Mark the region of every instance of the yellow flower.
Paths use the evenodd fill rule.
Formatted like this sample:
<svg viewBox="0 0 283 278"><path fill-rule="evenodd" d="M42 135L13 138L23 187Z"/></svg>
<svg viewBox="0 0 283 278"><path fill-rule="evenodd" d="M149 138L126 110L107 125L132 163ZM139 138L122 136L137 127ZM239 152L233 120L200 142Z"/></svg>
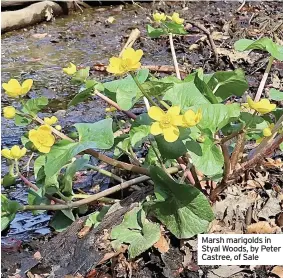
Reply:
<svg viewBox="0 0 283 278"><path fill-rule="evenodd" d="M56 130L61 131L62 129L62 127L60 125L56 125L55 128Z"/></svg>
<svg viewBox="0 0 283 278"><path fill-rule="evenodd" d="M271 124L266 128L263 129L263 133L264 137L270 137L272 134L272 129L274 128L274 124L273 123Z"/></svg>
<svg viewBox="0 0 283 278"><path fill-rule="evenodd" d="M185 20L179 17L179 13L174 12L172 16L170 17L168 16L169 19L178 24L183 24L184 21Z"/></svg>
<svg viewBox="0 0 283 278"><path fill-rule="evenodd" d="M196 113L192 110L190 110L186 111L183 117L183 126L186 127L191 127L195 126L201 121L202 117L202 113L200 109L198 109L198 111Z"/></svg>
<svg viewBox="0 0 283 278"><path fill-rule="evenodd" d="M136 51L132 48L128 48L126 49L125 49L121 56L122 57L114 57L110 58L108 68L107 66L107 71L116 75L122 75L130 71L134 71L140 68L141 66L140 60L143 54L143 50L136 50Z"/></svg>
<svg viewBox="0 0 283 278"><path fill-rule="evenodd" d="M52 125L56 123L58 121L57 117L53 116L49 118L48 117L44 117L44 123L48 125Z"/></svg>
<svg viewBox="0 0 283 278"><path fill-rule="evenodd" d="M71 63L68 64L70 65L66 68L63 68L63 72L69 75L72 75L76 73L77 69L75 64Z"/></svg>
<svg viewBox="0 0 283 278"><path fill-rule="evenodd" d="M256 141L256 143L259 143L257 144L261 143L264 138L265 137L270 137L272 134L272 129L274 128L274 124L273 123L271 124L266 128L263 129L263 135L264 137L258 138Z"/></svg>
<svg viewBox="0 0 283 278"><path fill-rule="evenodd" d="M247 99L249 107L262 114L265 114L270 112L276 109L276 104L271 104L269 100L267 99L261 99L261 100L257 102L253 101L249 96Z"/></svg>
<svg viewBox="0 0 283 278"><path fill-rule="evenodd" d="M113 112L117 110L115 107L112 106L110 107L105 108L105 112Z"/></svg>
<svg viewBox="0 0 283 278"><path fill-rule="evenodd" d="M111 16L107 19L107 23L108 22L112 24L115 20L116 19L112 16Z"/></svg>
<svg viewBox="0 0 283 278"><path fill-rule="evenodd" d="M32 79L28 79L23 82L22 85L15 79L11 79L7 82L9 83L3 83L2 86L5 91L6 94L11 97L16 98L20 96L22 96L28 93L32 87L33 81Z"/></svg>
<svg viewBox="0 0 283 278"><path fill-rule="evenodd" d="M168 111L166 112L165 112L160 108L156 106L153 106L149 108L148 114L152 119L156 121L151 125L150 132L154 135L164 134L164 139L168 142L173 142L177 140L179 136L179 131L178 126L181 126L183 122L182 123L182 118L184 118L180 115L180 107L176 106L170 107Z"/></svg>
<svg viewBox="0 0 283 278"><path fill-rule="evenodd" d="M157 12L153 14L153 18L155 22L159 23L159 22L167 20L166 19L166 15L163 13L159 13Z"/></svg>
<svg viewBox="0 0 283 278"><path fill-rule="evenodd" d="M27 149L25 147L21 149L20 148L18 145L16 145L12 147L11 150L7 149L3 149L1 152L2 156L3 156L8 159L13 159L17 160L24 156L26 153Z"/></svg>
<svg viewBox="0 0 283 278"><path fill-rule="evenodd" d="M51 128L49 125L42 125L36 130L34 129L29 131L29 139L40 152L45 153L49 153L52 146L55 142L55 137L52 135Z"/></svg>
<svg viewBox="0 0 283 278"><path fill-rule="evenodd" d="M6 106L8 107L4 107L3 110L4 117L7 119L13 119L15 117L16 113L16 109L12 106Z"/></svg>

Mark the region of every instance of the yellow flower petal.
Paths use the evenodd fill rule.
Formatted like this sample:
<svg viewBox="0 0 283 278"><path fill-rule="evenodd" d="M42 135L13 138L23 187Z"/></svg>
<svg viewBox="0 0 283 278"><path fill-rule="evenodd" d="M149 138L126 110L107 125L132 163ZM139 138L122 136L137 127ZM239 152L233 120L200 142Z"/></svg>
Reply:
<svg viewBox="0 0 283 278"><path fill-rule="evenodd" d="M178 116L180 113L180 107L178 106L174 106L169 108L167 113L171 114L173 116Z"/></svg>
<svg viewBox="0 0 283 278"><path fill-rule="evenodd" d="M8 149L2 149L1 151L1 155L8 159L13 159L13 157L11 155L11 151Z"/></svg>
<svg viewBox="0 0 283 278"><path fill-rule="evenodd" d="M46 139L45 146L51 147L55 142L55 138L51 133Z"/></svg>
<svg viewBox="0 0 283 278"><path fill-rule="evenodd" d="M21 95L23 95L27 94L30 90L33 84L33 80L32 79L28 79L24 81L22 85L22 88Z"/></svg>
<svg viewBox="0 0 283 278"><path fill-rule="evenodd" d="M11 156L15 159L19 159L21 156L21 150L19 146L16 145L12 147L11 150Z"/></svg>
<svg viewBox="0 0 283 278"><path fill-rule="evenodd" d="M263 131L263 135L266 137L268 137L272 135L272 132L270 128L268 127L269 128L264 128Z"/></svg>
<svg viewBox="0 0 283 278"><path fill-rule="evenodd" d="M41 146L37 147L38 150L43 153L49 153L51 148L51 147L40 145Z"/></svg>
<svg viewBox="0 0 283 278"><path fill-rule="evenodd" d="M51 127L48 125L43 125L39 127L38 130L38 131L43 132L47 132L51 133Z"/></svg>
<svg viewBox="0 0 283 278"><path fill-rule="evenodd" d="M24 146L21 150L21 157L22 157L26 154L27 150Z"/></svg>
<svg viewBox="0 0 283 278"><path fill-rule="evenodd" d="M150 107L150 108L148 112L148 114L153 120L160 121L161 121L162 117L166 116L165 115L165 113L160 107L154 106Z"/></svg>
<svg viewBox="0 0 283 278"><path fill-rule="evenodd" d="M171 126L171 127L164 129L163 128L164 139L168 142L175 142L178 138L180 133L178 128L174 126Z"/></svg>
<svg viewBox="0 0 283 278"><path fill-rule="evenodd" d="M77 69L76 65L72 63L69 63L69 66L67 68L63 68L63 72L69 75L72 75L76 73Z"/></svg>
<svg viewBox="0 0 283 278"><path fill-rule="evenodd" d="M184 126L186 126L184 120L184 116L182 115L177 115L179 116L175 116L173 119L173 125L178 126L186 127Z"/></svg>
<svg viewBox="0 0 283 278"><path fill-rule="evenodd" d="M150 133L156 136L157 135L161 134L162 132L162 128L160 126L159 122L155 122L151 125L150 132Z"/></svg>

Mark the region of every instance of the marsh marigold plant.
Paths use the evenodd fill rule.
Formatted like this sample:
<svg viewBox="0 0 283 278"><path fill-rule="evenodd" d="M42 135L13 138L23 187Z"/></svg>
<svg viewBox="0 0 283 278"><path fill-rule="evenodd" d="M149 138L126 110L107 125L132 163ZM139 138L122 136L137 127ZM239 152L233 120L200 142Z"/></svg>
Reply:
<svg viewBox="0 0 283 278"><path fill-rule="evenodd" d="M138 70L141 66L141 65L140 61L143 55L143 51L139 49L140 50L135 50L132 48L129 48L125 49L121 56L122 57L114 57L110 58L108 68L107 66L107 71L116 75L122 75L128 73L126 72L134 71Z"/></svg>

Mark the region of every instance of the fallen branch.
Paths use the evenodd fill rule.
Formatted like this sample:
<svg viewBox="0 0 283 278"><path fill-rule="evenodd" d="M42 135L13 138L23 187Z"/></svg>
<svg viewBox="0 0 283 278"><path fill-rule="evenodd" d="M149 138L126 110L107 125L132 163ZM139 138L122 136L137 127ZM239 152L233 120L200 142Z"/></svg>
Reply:
<svg viewBox="0 0 283 278"><path fill-rule="evenodd" d="M4 32L13 30L26 27L38 23L42 21L48 21L54 16L58 15L63 14L64 11L60 5L54 2L50 1L44 1L35 3L25 8L15 11L11 11L1 12L1 32ZM11 2L13 1L8 1Z"/></svg>
<svg viewBox="0 0 283 278"><path fill-rule="evenodd" d="M175 72L175 68L174 66L164 65L144 65L140 67L143 69L148 69L153 72L157 72L170 73ZM105 72L107 67L105 64L96 64L90 69L97 71ZM181 67L179 67L179 70L181 75L185 75L188 74L188 73L185 68Z"/></svg>
<svg viewBox="0 0 283 278"><path fill-rule="evenodd" d="M219 57L216 46L213 39L212 38L210 33L208 29L207 29L202 25L198 23L193 21L187 20L188 23L196 27L205 33L209 41L213 52L215 57L215 61L217 65L219 62ZM186 26L185 28L186 30L191 26Z"/></svg>
<svg viewBox="0 0 283 278"><path fill-rule="evenodd" d="M97 200L103 197L105 197L123 189L130 187L132 185L144 182L150 180L150 177L148 176L143 175L143 176L138 177L128 181L122 183L117 185L84 199L66 204L50 205L27 205L23 206L22 211L31 210L52 210L54 211L67 209L76 208L83 205L88 204ZM167 172L170 174L176 173L181 169L178 167L172 167L167 169Z"/></svg>

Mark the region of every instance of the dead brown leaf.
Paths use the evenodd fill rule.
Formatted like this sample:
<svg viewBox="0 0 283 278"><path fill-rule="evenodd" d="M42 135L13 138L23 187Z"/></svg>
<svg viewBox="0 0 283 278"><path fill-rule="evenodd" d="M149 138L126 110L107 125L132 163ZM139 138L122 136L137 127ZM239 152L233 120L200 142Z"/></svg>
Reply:
<svg viewBox="0 0 283 278"><path fill-rule="evenodd" d="M278 159L274 160L270 158L265 159L268 161L264 162L263 166L266 168L273 169L281 168L283 165L283 161L282 163L281 159Z"/></svg>
<svg viewBox="0 0 283 278"><path fill-rule="evenodd" d="M270 234L274 233L274 231L278 228L274 227L271 227L269 223L266 221L261 221L256 223L255 223L248 226L247 229L247 234Z"/></svg>
<svg viewBox="0 0 283 278"><path fill-rule="evenodd" d="M164 253L168 252L169 248L169 244L164 236L165 235L161 235L159 239L154 245L154 247L158 249L160 253Z"/></svg>
<svg viewBox="0 0 283 278"><path fill-rule="evenodd" d="M42 258L42 257L39 251L38 251L34 253L33 257L37 260L41 260Z"/></svg>
<svg viewBox="0 0 283 278"><path fill-rule="evenodd" d="M233 49L230 50L225 48L217 48L217 51L219 55L221 55L229 57L230 61L233 62L239 62L237 61L241 60L245 61L249 63L253 63L253 61L251 57L250 57L248 53L243 52L239 52Z"/></svg>
<svg viewBox="0 0 283 278"><path fill-rule="evenodd" d="M283 266L276 266L272 269L271 273L272 273L280 277L281 278L283 278Z"/></svg>

